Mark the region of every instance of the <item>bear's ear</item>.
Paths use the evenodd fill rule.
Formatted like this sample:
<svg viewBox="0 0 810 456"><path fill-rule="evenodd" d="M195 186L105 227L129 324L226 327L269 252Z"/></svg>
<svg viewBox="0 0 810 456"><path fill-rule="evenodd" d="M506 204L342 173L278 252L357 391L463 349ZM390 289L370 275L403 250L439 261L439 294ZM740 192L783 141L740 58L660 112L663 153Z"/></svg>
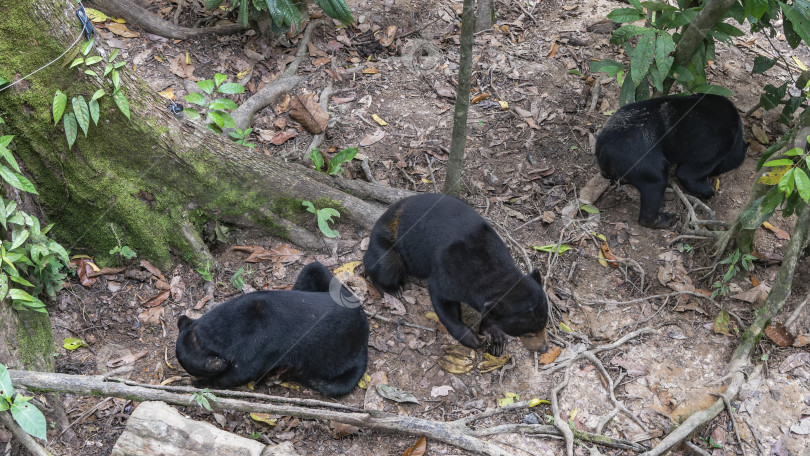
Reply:
<svg viewBox="0 0 810 456"><path fill-rule="evenodd" d="M543 279L541 274L539 270L535 268L530 274L533 279L539 284L542 286L543 284Z"/></svg>
<svg viewBox="0 0 810 456"><path fill-rule="evenodd" d="M181 331L183 330L194 322L194 320L190 318L185 315L181 315L178 319L177 324L179 330Z"/></svg>

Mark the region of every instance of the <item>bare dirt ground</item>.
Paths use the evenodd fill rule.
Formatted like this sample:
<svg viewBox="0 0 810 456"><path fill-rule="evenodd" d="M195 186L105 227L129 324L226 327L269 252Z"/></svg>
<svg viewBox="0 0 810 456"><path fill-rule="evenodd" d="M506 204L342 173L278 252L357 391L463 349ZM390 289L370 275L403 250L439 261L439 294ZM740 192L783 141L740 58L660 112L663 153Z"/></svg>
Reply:
<svg viewBox="0 0 810 456"><path fill-rule="evenodd" d="M556 319L573 330L572 334L553 327L555 344L564 348L558 362L592 346L611 342L634 330L647 327L659 330L600 355L616 386L616 396L639 420L619 414L604 427L603 433L652 445L692 412L709 406L721 386L726 363L740 336L733 319L728 336L713 330L718 309L701 299L651 299L627 304L621 302L672 291L659 281L660 269L681 267L696 288L710 289L714 276L704 277L714 263L709 246L697 241L671 245L679 230L651 230L637 225L638 195L632 188L610 189L596 202L600 215L567 226L561 210L597 171L590 139L618 106L617 81L596 73L602 90L591 112L592 80L568 72L575 69L587 76L590 59L623 59L605 32L588 30L620 2L543 0L537 3L497 2L498 30L476 34L474 93L488 93L490 98L471 106L463 197L515 241L508 244L525 271L524 249L533 266L548 272ZM329 106L333 120L321 149L356 147L369 158L374 177L385 184L429 193L442 183L451 127L460 1L356 1L349 4L360 24L349 30L321 28L300 71L313 76L296 93L318 93L330 83L336 91ZM182 297L174 295L158 306L150 322L143 302L159 293L156 278L132 262L127 273L99 277L91 288L74 281L52 308L59 372L99 375L124 354L137 354L129 378L143 382L189 384L174 356L177 316L201 314L194 308L206 294L202 275L178 259L164 278L184 282ZM507 393L548 400L562 373L549 374L515 339L506 347L512 360L503 368L487 373L449 374L436 363L453 340L425 315L432 310L424 283L409 283L401 301L364 292L366 309L390 321L371 319L369 373L385 372L389 383L415 394L420 405L382 402L385 411L448 421L491 407ZM765 368L750 378L734 405L746 454L805 455L810 443L810 365L806 348L780 348L765 338L754 355ZM103 42L115 48L156 92L170 89L182 100L185 82L172 71L172 62L188 53L195 77L212 78L214 72L241 74L250 94L277 75L296 47L251 34L179 42L145 34L125 39L100 27ZM286 244L277 238L232 230L227 240L212 247L219 265L214 271L213 303L238 294L230 279L240 267L249 290L290 284L303 266L316 258L332 268L361 259L365 231L339 223L340 239L323 252L307 252L257 263L245 263L246 253L231 250L232 245L258 245L270 250ZM399 455L415 441L412 437L366 431L335 439L329 424L282 417L274 428L241 413L212 414L191 405L180 411L264 442L290 440L301 454ZM88 398L62 395L77 438L70 441L50 434L50 449L57 454L107 455L136 404L125 400ZM766 75L750 76L753 56L771 52L763 36L747 36L718 47L709 81L735 90L734 104L744 113L757 102L762 85L787 79L784 69L777 66ZM561 418L592 432L613 408L601 372L589 363L578 363L561 397ZM758 112L744 120L750 155L742 167L721 177L719 192L709 203L721 220L731 221L745 202L755 176L755 162L765 149L749 133L755 124L773 139L781 136L775 114ZM271 160L302 161L312 137L287 116L270 107L254 118L256 151ZM710 455L741 454L725 412L691 440ZM497 436L517 454L558 455L564 452L560 440L535 436ZM367 59L358 35L393 25L401 39ZM614 254L637 261L645 275L631 269L603 267L596 258L599 248L590 233L604 234ZM733 280L732 295L753 288L752 279L770 285L779 265L757 262L750 276L742 273ZM792 295L778 321L783 321L810 291L810 261L801 260ZM502 414L478 425L550 420L549 407L543 404L531 410ZM787 243L764 230L756 239L759 252L780 255ZM724 296L720 304L749 322L758 305ZM266 381L256 390L277 395L319 397L313 391L293 390ZM549 268L550 255L530 248L560 241L572 247ZM415 64L401 57L403 49L422 41L433 44L438 54L419 53ZM207 15L195 1L186 4L179 23L190 26ZM71 352L60 347L65 337L81 337L91 345ZM810 334L810 319L806 310L791 327L795 334ZM458 449L429 441L427 454L466 454ZM581 445L576 454L628 454L619 450ZM363 407L366 392L358 388L339 402ZM155 1L151 9L172 20L177 5ZM286 129L298 134L279 146L267 141ZM683 205L668 192L666 209L683 214ZM340 70L353 65L379 70L372 74ZM772 223L789 231L792 221L778 218ZM389 125L380 128L370 114L380 115ZM790 49L777 38L775 42L787 57ZM508 101L510 109L501 109L492 99ZM691 454L685 447L672 454ZM348 171L359 178L359 166Z"/></svg>

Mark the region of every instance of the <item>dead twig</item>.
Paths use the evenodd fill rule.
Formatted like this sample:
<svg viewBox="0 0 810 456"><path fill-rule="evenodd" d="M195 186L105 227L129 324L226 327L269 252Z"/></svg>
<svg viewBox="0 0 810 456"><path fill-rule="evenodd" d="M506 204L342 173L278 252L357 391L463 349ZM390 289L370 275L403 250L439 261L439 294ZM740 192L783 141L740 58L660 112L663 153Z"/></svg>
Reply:
<svg viewBox="0 0 810 456"><path fill-rule="evenodd" d="M434 171L432 167L432 162L431 158L429 154L425 153L425 157L429 171L430 176L436 193L440 193L434 174Z"/></svg>
<svg viewBox="0 0 810 456"><path fill-rule="evenodd" d="M403 319L395 320L384 317L377 314L366 312L366 314L369 318L373 318L385 322L410 327L423 330L432 332L436 332L436 328L431 328L408 322Z"/></svg>
<svg viewBox="0 0 810 456"><path fill-rule="evenodd" d="M701 298L711 303L716 307L729 313L730 316L734 317L741 328L745 326L741 318L735 313L726 309L709 296L693 291L678 291L670 293L648 296L631 300L625 301L601 300L584 302L587 304L591 305L600 304L604 305L608 304L623 305L636 303L651 299L676 297L682 295L687 295Z"/></svg>

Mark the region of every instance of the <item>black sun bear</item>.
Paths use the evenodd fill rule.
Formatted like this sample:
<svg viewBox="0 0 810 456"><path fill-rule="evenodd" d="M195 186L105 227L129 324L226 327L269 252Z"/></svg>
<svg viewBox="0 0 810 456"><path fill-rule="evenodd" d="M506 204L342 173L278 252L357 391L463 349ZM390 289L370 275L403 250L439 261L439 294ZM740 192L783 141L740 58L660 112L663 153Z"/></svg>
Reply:
<svg viewBox="0 0 810 456"><path fill-rule="evenodd" d="M548 302L542 287L540 273L535 269L530 275L524 274L517 268L505 244L490 225L469 205L454 197L437 194L420 194L403 199L392 205L377 221L371 233L369 247L363 259L366 272L374 284L391 293L399 290L408 275L427 279L430 297L439 320L453 337L467 347L480 348L484 342L462 321L460 302L464 302L481 314L480 331L490 343L488 349L492 354L501 355L506 341L506 334L518 337L528 349L545 352L547 347L545 330L548 319Z"/></svg>
<svg viewBox="0 0 810 456"><path fill-rule="evenodd" d="M641 225L654 228L667 228L677 221L677 215L660 211L668 181L670 168L677 165L676 176L685 191L706 200L715 194L708 178L733 170L742 164L748 144L743 140L741 119L734 105L727 98L717 95L701 94L688 96L666 96L628 104L618 110L605 124L598 136L595 149L598 164L606 178L633 185L641 194L639 221Z"/></svg>
<svg viewBox="0 0 810 456"><path fill-rule="evenodd" d="M341 396L350 392L365 372L369 331L368 322L359 301L321 263L315 262L306 266L300 274L292 290L259 291L245 294L223 303L196 320L183 315L178 320L179 333L176 346L176 357L187 372L197 378L197 385L217 388L230 388L258 380L271 372L279 374L283 379L299 383L329 396Z"/></svg>

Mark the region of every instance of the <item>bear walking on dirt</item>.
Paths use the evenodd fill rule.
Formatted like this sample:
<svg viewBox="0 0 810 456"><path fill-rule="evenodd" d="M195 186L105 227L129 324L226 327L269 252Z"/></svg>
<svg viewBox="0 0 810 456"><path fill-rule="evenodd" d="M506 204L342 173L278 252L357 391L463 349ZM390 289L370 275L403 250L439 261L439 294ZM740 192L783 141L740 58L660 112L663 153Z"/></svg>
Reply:
<svg viewBox="0 0 810 456"><path fill-rule="evenodd" d="M618 110L604 125L597 138L595 152L602 173L606 178L633 185L641 194L639 224L653 228L667 228L676 222L677 215L660 211L668 182L670 167L677 165L676 176L686 191L702 199L707 199L715 194L708 178L736 169L743 163L748 144L743 140L741 119L734 105L726 98L718 95L700 94L688 96L668 96L650 99L626 105Z"/></svg>
<svg viewBox="0 0 810 456"><path fill-rule="evenodd" d="M176 348L176 357L187 372L197 378L197 385L218 388L230 388L258 380L270 372L277 372L284 379L302 384L329 396L341 396L351 392L366 370L369 328L365 313L356 297L335 278L321 263L312 262L302 270L292 290L259 291L245 294L223 303L196 320L183 315L178 320L179 333Z"/></svg>
<svg viewBox="0 0 810 456"><path fill-rule="evenodd" d="M500 356L506 342L506 334L518 337L528 349L545 352L547 347L545 330L548 319L548 302L542 286L540 273L536 269L529 275L522 273L516 266L505 244L490 225L469 205L455 197L437 194L420 194L397 201L377 221L371 233L369 247L363 259L366 271L372 282L387 292L398 292L408 275L427 279L430 297L439 320L453 337L467 347L479 348L483 343L461 319L460 302L464 302L481 314L480 332L490 340L489 351Z"/></svg>

